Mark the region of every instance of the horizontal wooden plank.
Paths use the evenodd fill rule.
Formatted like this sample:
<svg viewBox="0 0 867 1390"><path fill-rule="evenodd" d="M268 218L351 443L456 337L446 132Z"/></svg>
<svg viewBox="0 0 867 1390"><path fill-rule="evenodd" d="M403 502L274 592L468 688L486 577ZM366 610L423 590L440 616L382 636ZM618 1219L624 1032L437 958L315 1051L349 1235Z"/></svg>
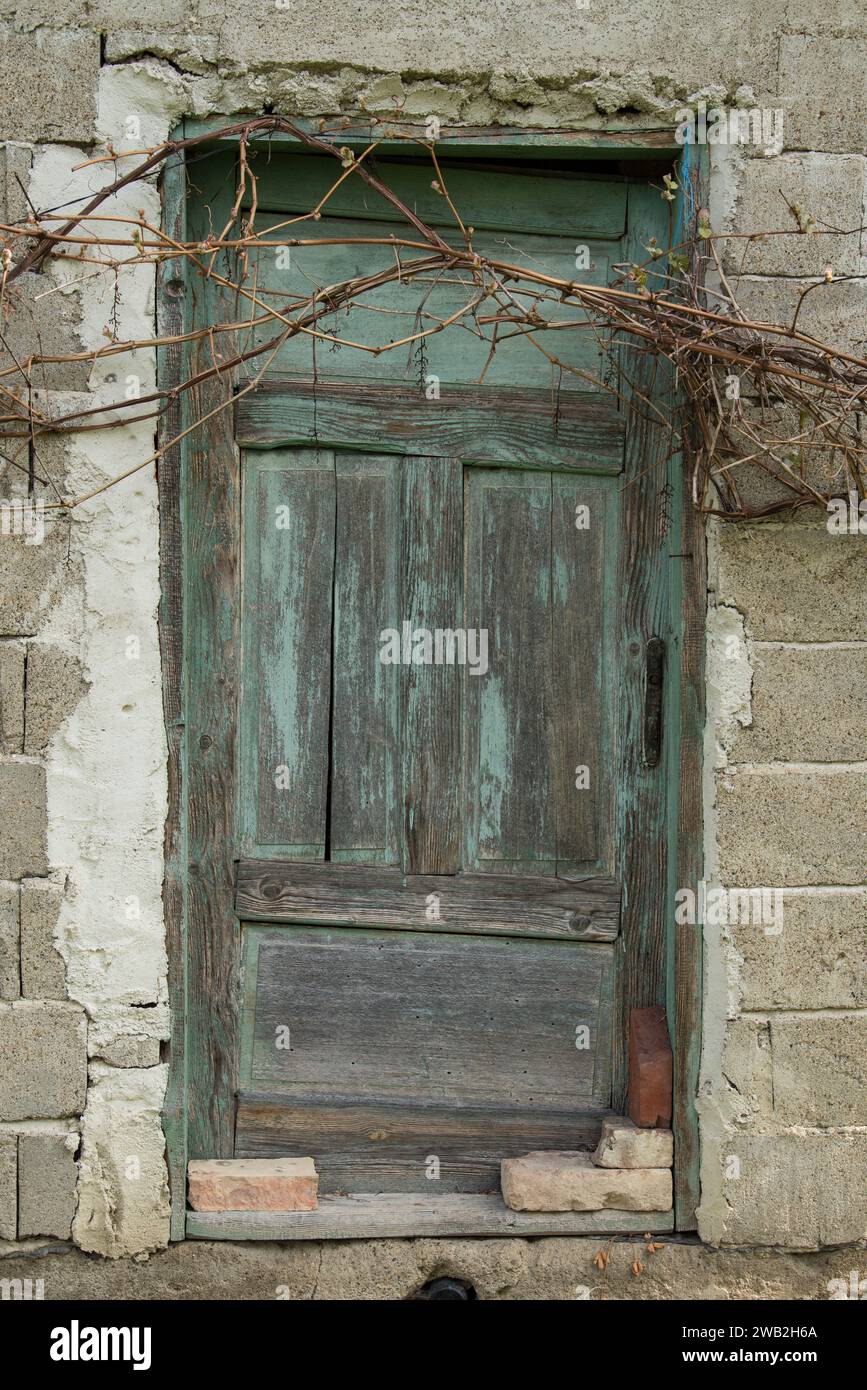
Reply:
<svg viewBox="0 0 867 1390"><path fill-rule="evenodd" d="M305 378L274 377L237 399L236 432L241 446L272 447L291 444L348 447L377 452L456 457L462 461L551 470L580 470L606 475L620 473L623 461L624 423L611 398L602 392L563 390L557 399L548 391L456 385L443 387L440 400L428 400L417 385L329 380L327 386Z"/></svg>
<svg viewBox="0 0 867 1390"><path fill-rule="evenodd" d="M618 935L619 884L608 878L588 878L574 881L552 877L521 877L502 874L404 875L398 868L324 864L277 863L266 860L241 860L238 865L236 911L241 920L380 927L558 938L572 940L611 941Z"/></svg>
<svg viewBox="0 0 867 1390"><path fill-rule="evenodd" d="M364 1194L322 1197L317 1211L289 1213L254 1212L187 1213L186 1236L193 1239L257 1240L350 1239L425 1236L519 1236L664 1233L673 1230L673 1213L610 1211L566 1213L517 1213L507 1208L499 1196L466 1194L434 1196L421 1192L414 1194Z"/></svg>
<svg viewBox="0 0 867 1390"><path fill-rule="evenodd" d="M499 1105L530 1111L542 1106L599 1112L610 1104L610 1029L613 946L609 943L532 940L509 937L288 926L243 928L247 1031L242 1052L242 1089L299 1098L309 1094L430 1102L476 1106Z"/></svg>
<svg viewBox="0 0 867 1390"><path fill-rule="evenodd" d="M499 1192L501 1159L518 1156L531 1149L558 1150L595 1147L607 1109L550 1109L541 1105L531 1110L508 1105L450 1105L443 1102L312 1095L293 1097L242 1092L238 1098L235 1157L313 1156L320 1174L320 1192L416 1192L429 1182L435 1192ZM432 1157L437 1162L436 1175L428 1178Z"/></svg>
<svg viewBox="0 0 867 1390"><path fill-rule="evenodd" d="M551 231L560 236L567 227L577 239L622 237L626 224L626 180L583 175L579 178L569 170L534 170L501 168L496 178L480 178L477 169L450 165L447 159L441 166L442 179L465 224L476 229L527 233ZM250 163L257 180L257 204L259 211L306 212L318 204L344 172L332 156L279 154L270 149L250 153ZM431 186L436 172L428 155L410 147L406 152L420 156L417 164L379 159L369 170L426 223L460 232L447 200ZM385 220L408 226L405 216L357 175L345 179L325 203L317 234L326 235L330 217ZM300 235L313 234L304 226L294 229Z"/></svg>

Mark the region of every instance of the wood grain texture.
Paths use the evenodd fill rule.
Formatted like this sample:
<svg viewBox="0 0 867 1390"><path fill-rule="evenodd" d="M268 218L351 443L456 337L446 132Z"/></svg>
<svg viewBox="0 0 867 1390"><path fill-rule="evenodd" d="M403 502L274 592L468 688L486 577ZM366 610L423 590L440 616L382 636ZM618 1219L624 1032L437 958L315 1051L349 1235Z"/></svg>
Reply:
<svg viewBox="0 0 867 1390"><path fill-rule="evenodd" d="M499 1192L501 1159L528 1152L528 1145L545 1150L594 1149L606 1110L538 1107L530 1111L511 1105L453 1105L409 1099L303 1096L287 1101L286 1097L242 1091L239 1097L236 1138L236 1156L267 1157L289 1154L313 1155L320 1177L320 1193L341 1191L364 1192L418 1192L429 1186L432 1192ZM438 1160L437 1177L426 1178L431 1156Z"/></svg>
<svg viewBox="0 0 867 1390"><path fill-rule="evenodd" d="M411 928L428 931L432 928L430 896L438 898L436 930L611 941L618 933L619 888L615 880L600 878L575 879L470 874L414 876L393 869L356 866L289 864L242 860L238 865L236 911L242 920Z"/></svg>
<svg viewBox="0 0 867 1390"><path fill-rule="evenodd" d="M467 626L488 631L489 671L482 679L468 673L465 680L465 785L467 796L467 865L494 867L507 860L527 870L556 863L555 807L552 793L553 715L551 648L551 479L537 474L499 470L468 473L466 564Z"/></svg>
<svg viewBox="0 0 867 1390"><path fill-rule="evenodd" d="M399 860L398 668L381 663L381 631L400 624L398 565L400 550L400 504L399 461L389 456L341 455L337 456L337 507L334 570L334 656L329 845L331 859L393 864Z"/></svg>
<svg viewBox="0 0 867 1390"><path fill-rule="evenodd" d="M316 451L297 450L244 455L244 659L241 722L241 785L242 848L286 856L322 857L325 849L331 685L331 637L335 523L335 479L332 455Z"/></svg>
<svg viewBox="0 0 867 1390"><path fill-rule="evenodd" d="M461 767L462 671L458 666L433 664L404 666L401 673L401 731L403 755L403 866L410 874L453 874L461 867ZM401 565L403 617L415 628L453 630L463 626L463 471L458 460L408 458L401 462L403 528Z"/></svg>
<svg viewBox="0 0 867 1390"><path fill-rule="evenodd" d="M240 668L239 612L240 550L240 482L238 457L232 434L232 380L217 376L190 393L191 418L211 417L189 438L183 518L187 604L185 615L184 651L187 660L186 739L188 773L187 928L188 1157L231 1157L233 1150L237 1055L239 940L233 912L236 768L236 726ZM209 186L203 175L200 199L191 208L191 236L202 240L211 222L228 216L229 186ZM232 311L210 280L198 284L202 300L193 311L216 323ZM205 342L193 356L193 367L212 363L210 342ZM220 268L230 276L235 270L229 263Z"/></svg>
<svg viewBox="0 0 867 1390"><path fill-rule="evenodd" d="M626 1096L628 1020L631 1008L665 1003L668 839L667 786L664 763L650 769L643 761L645 647L652 635L671 641L668 574L669 541L665 521L665 488L668 481L669 436L666 429L668 380L653 360L640 352L624 353L624 366L633 391L652 398L661 416L652 416L640 399L629 428L621 503L618 564L619 592L618 748L617 867L623 886L621 929L617 950L613 1108L622 1114ZM629 193L627 259L638 261L651 235L664 240L664 219L658 196L651 188L632 185ZM663 730L664 745L672 733Z"/></svg>
<svg viewBox="0 0 867 1390"><path fill-rule="evenodd" d="M611 576L616 534L611 515L618 503L604 483L596 479L556 477L552 479L552 590L551 597L553 712L553 773L557 866L561 873L576 864L596 862L610 854L611 739L605 716L608 682L611 678L611 639L614 609Z"/></svg>
<svg viewBox="0 0 867 1390"><path fill-rule="evenodd" d="M183 1240L186 1199L187 1131L186 1036L185 1004L187 967L186 916L186 823L183 712L184 657L183 636L184 578L181 521L183 452L180 445L168 445L183 429L184 415L180 397L171 396L159 418L158 445L163 451L157 472L160 521L160 602L159 629L163 692L163 706L167 738L167 808L164 841L165 874L163 888L171 1030L168 1077L164 1113L171 1201L171 1238ZM161 262L157 267L157 320L160 337L177 339L185 329L186 263ZM185 242L187 189L184 164L175 164L164 172L161 187L164 229L172 240ZM180 341L166 343L158 352L158 379L161 389L169 389L183 380L185 353Z"/></svg>
<svg viewBox="0 0 867 1390"><path fill-rule="evenodd" d="M673 1214L607 1211L567 1213L520 1213L509 1210L499 1196L462 1194L438 1197L422 1192L415 1194L367 1194L322 1197L317 1211L304 1213L255 1213L249 1212L187 1213L187 1238L213 1240L298 1240L394 1238L416 1236L534 1236L607 1234L662 1234L673 1229Z"/></svg>
<svg viewBox="0 0 867 1390"><path fill-rule="evenodd" d="M324 447L350 446L374 452L457 457L469 461L548 470L584 468L593 473L618 474L623 466L624 421L606 394L578 391L563 394L557 412L550 391L452 386L437 400L428 401L417 385L375 383L330 379L326 387L304 377L266 380L238 400L236 410L237 438L245 447L319 444Z"/></svg>
<svg viewBox="0 0 867 1390"><path fill-rule="evenodd" d="M571 226L575 218L575 184L568 172L523 170L506 167L496 179L480 177L476 169L446 165L444 181L466 224L482 230L546 233ZM251 164L258 180L258 207L264 210L306 212L331 189L341 171L337 160L325 156L269 151L251 151ZM432 189L432 165L426 160L415 165L384 159L377 160L376 175L424 220L460 233L444 197ZM624 233L626 212L626 181L602 176L586 180L592 194L582 205L580 227L585 238L618 238ZM405 223L400 214L356 176L346 180L329 196L323 218L344 217Z"/></svg>
<svg viewBox="0 0 867 1390"><path fill-rule="evenodd" d="M390 1098L481 1105L510 1105L526 1112L542 1108L607 1109L611 945L433 934L285 927L248 927L244 930L247 968L255 974L255 1020L244 1089L283 1093L287 1099L307 1094ZM586 1046L575 1045L578 1027L587 1028Z"/></svg>

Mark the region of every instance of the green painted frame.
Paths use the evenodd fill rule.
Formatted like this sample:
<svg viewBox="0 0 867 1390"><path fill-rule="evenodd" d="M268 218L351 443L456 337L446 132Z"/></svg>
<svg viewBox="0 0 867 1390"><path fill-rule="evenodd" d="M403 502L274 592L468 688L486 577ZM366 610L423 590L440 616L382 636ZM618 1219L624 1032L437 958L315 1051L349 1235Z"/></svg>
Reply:
<svg viewBox="0 0 867 1390"><path fill-rule="evenodd" d="M674 546L669 584L670 620L680 661L668 663L666 678L668 877L665 979L666 1004L675 1057L675 1230L695 1230L699 1190L699 1132L695 1105L701 1044L701 938L698 929L675 936L673 908L675 888L698 885L703 865L702 764L704 717L704 641L706 598L705 537L702 519L694 509L679 457L667 463L672 490L670 543ZM190 863L190 788L186 688L189 666L185 604L185 484L195 443L188 439L164 451L158 470L160 517L160 634L168 757L168 813L164 838L165 858L164 903L168 949L171 1041L164 1119L172 1204L171 1239L186 1237L186 1174L190 1128L190 1075L197 1062L196 1022L191 1008L209 951L190 936L190 885L200 866ZM516 129L444 128L437 146L452 155L530 158L634 159L682 156L682 172L692 151L676 146L671 127L627 128L613 124L595 131L531 131ZM174 439L188 422L186 398L170 393L184 378L184 350L177 342L158 351L159 386L170 394L160 421L160 443ZM157 318L160 337L181 334L187 324L187 273L169 261L158 268ZM171 238L186 240L189 174L182 154L169 160L161 178L164 229ZM217 134L228 122L185 120L172 136L177 139ZM335 130L335 143L367 143L373 132L368 122ZM225 1151L225 1138L214 1132L209 1150L216 1157ZM707 165L700 151L688 173L703 176ZM200 1138L210 1122L197 1113L193 1118ZM317 120L297 123L321 134ZM292 137L282 134L271 137L278 143L292 143ZM678 204L679 225L683 224L684 204ZM421 134L418 127L405 126L405 133Z"/></svg>

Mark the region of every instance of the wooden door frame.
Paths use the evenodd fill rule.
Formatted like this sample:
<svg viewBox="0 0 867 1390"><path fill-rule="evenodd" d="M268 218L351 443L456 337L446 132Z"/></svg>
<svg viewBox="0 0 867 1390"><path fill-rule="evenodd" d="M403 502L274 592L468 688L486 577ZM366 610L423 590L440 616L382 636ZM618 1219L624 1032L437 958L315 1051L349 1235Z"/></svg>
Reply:
<svg viewBox="0 0 867 1390"><path fill-rule="evenodd" d="M222 939L197 940L189 919L204 920L211 891L233 874L234 849L227 839L214 852L202 863L200 838L220 800L233 801L232 775L218 777L219 787L191 784L184 695L190 654L185 625L184 527L226 528L222 575L210 578L230 584L238 558L232 518L235 479L215 478L214 511L205 520L184 513L185 477L196 465L194 436L164 450L158 465L161 594L159 615L164 704L168 749L168 810L164 840L165 858L164 903L168 952L171 1042L164 1116L172 1205L171 1239L184 1239L186 1227L186 1167L190 1148L218 1157L231 1154L233 1075L230 1055L215 1064L214 1049L201 1043L211 1030L231 1032L235 943ZM681 660L670 662L666 690L667 877L665 999L674 1052L675 1229L695 1230L699 1190L699 1134L695 1104L701 1043L702 944L699 928L675 931L673 906L676 887L697 887L703 867L702 778L706 588L705 531L677 457L668 463L676 484L670 505L670 618ZM505 128L446 129L437 144L443 152L520 158L630 158L669 155L707 167L695 151L675 145L671 128L623 129L612 123L602 130L541 132ZM158 426L163 447L189 424L186 394L171 394L185 379L182 347L175 343L158 351L158 387L169 395ZM168 260L157 267L157 322L160 337L181 335L188 319L186 263ZM186 240L189 175L183 157L172 157L161 181L164 230L171 239ZM172 135L177 139L218 132L225 122L186 120ZM363 123L336 131L335 144L366 144L372 127ZM226 731L224 745L218 736L213 759L233 758L232 731ZM270 138L288 148L297 142L283 134ZM190 824L191 797L202 824ZM297 121L320 134L318 121ZM683 203L678 206L679 225L683 225ZM633 510L640 506L639 483Z"/></svg>

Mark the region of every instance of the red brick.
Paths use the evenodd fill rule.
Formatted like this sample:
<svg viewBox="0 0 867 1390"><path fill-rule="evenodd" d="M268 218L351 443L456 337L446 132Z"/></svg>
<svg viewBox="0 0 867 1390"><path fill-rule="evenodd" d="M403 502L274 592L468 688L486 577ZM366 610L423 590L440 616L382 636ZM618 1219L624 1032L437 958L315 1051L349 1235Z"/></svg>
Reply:
<svg viewBox="0 0 867 1390"><path fill-rule="evenodd" d="M198 1211L218 1211L251 1210L285 1212L315 1210L317 1206L318 1178L312 1158L288 1158L272 1159L194 1160L188 1164L188 1194L191 1207Z"/></svg>
<svg viewBox="0 0 867 1390"><path fill-rule="evenodd" d="M670 1128L672 1114L673 1062L665 1012L661 1005L631 1010L629 1022L629 1051L628 1114L635 1124L644 1128Z"/></svg>

